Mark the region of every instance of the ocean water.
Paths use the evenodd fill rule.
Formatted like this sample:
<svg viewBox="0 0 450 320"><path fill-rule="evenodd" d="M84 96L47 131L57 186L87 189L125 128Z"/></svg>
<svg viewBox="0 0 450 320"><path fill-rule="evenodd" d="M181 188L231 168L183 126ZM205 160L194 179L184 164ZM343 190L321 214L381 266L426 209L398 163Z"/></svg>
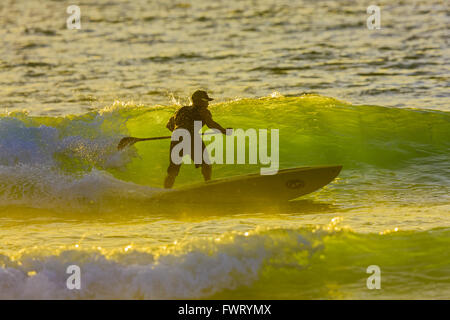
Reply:
<svg viewBox="0 0 450 320"><path fill-rule="evenodd" d="M317 95L237 100L210 107L217 119L236 128L250 125L263 128L280 127L280 168L306 165L339 163L345 167L336 181L319 191L285 205L257 209L223 206L208 208L152 203L148 198L161 187L167 164L168 140L140 143L119 153L115 147L124 135L160 135L165 133L163 125L176 106L150 107L118 104L102 110L75 116L33 117L19 112L0 117L0 189L1 217L0 237L2 241L0 284L1 298L261 298L447 298L449 293L450 240L449 189L449 112L354 105ZM258 165L223 165L214 166L214 178L258 171ZM65 288L66 268L73 263L82 269L82 290L71 291ZM371 291L366 288L366 267L377 264L382 270L382 290ZM177 187L202 180L199 171L185 164L177 181Z"/></svg>
<svg viewBox="0 0 450 320"><path fill-rule="evenodd" d="M174 100L186 103L191 93L200 87L208 89L214 97L222 101L238 98L266 97L276 90L287 96L296 96L303 92L313 92L362 104L448 110L449 62L448 14L449 6L446 0L376 1L381 10L381 30L368 30L366 23L368 2L361 0L319 1L303 0L181 1L119 0L77 1L81 11L81 30L68 30L66 24L68 3L64 1L2 0L0 4L0 97L3 109L14 111L26 109L36 114L55 115L85 112L111 104L114 100L131 101L148 105L169 104Z"/></svg>
<svg viewBox="0 0 450 320"><path fill-rule="evenodd" d="M212 299L448 299L450 295L450 126L448 82L448 4L443 1L380 2L383 30L367 30L365 1L260 1L212 2L81 1L82 30L65 30L66 3L61 1L5 1L0 4L0 145L0 299ZM210 108L216 120L226 127L280 129L280 168L334 164L344 165L338 179L320 190L290 203L263 208L179 206L151 202L150 197L161 188L168 162L168 139L139 143L118 153L116 145L123 136L167 136L166 121L180 105L188 102L189 93L198 88L207 89L216 99ZM213 178L259 172L260 165L214 165ZM202 181L199 170L184 164L175 187ZM67 266L75 264L81 268L81 290L67 290ZM366 283L370 265L378 265L381 271L381 290L368 290Z"/></svg>

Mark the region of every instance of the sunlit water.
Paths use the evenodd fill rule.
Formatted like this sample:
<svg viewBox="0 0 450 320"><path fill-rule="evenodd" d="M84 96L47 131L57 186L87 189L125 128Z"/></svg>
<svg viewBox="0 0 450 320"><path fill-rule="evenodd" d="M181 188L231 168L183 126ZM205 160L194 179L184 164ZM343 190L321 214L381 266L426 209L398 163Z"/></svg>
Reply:
<svg viewBox="0 0 450 320"><path fill-rule="evenodd" d="M199 87L209 88L214 97L223 100L246 97L252 98L268 95L275 91L294 96L304 92L314 92L363 104L441 109L447 109L449 104L448 1L378 1L381 11L381 30L367 30L367 1L219 1L105 1L80 1L82 30L67 30L67 2L27 0L3 0L0 4L0 99L3 107L11 111L25 109L41 114L63 114L80 112L107 105L116 99L152 105L157 103L168 104L173 97L185 102L191 92Z"/></svg>
<svg viewBox="0 0 450 320"><path fill-rule="evenodd" d="M262 298L309 299L448 298L450 294L450 261L449 168L450 128L448 82L448 4L442 1L382 2L382 30L367 30L365 1L246 1L217 3L204 1L151 3L146 1L79 2L82 12L82 30L66 30L66 3L54 1L7 1L0 2L0 104L0 246L0 298L147 298ZM184 208L154 203L148 199L161 188L168 160L168 140L145 142L117 153L116 146L122 136L157 136L169 134L164 125L179 103L187 103L190 92L202 86L218 99L211 108L217 122L232 128L280 128L280 168L327 164L343 164L343 170L336 181L321 190L292 203L263 208L189 206ZM259 165L214 165L214 179L259 171ZM82 271L82 290L66 290L67 265L78 264ZM367 290L367 266L378 265L382 272L382 290ZM199 169L184 165L175 187L202 181Z"/></svg>

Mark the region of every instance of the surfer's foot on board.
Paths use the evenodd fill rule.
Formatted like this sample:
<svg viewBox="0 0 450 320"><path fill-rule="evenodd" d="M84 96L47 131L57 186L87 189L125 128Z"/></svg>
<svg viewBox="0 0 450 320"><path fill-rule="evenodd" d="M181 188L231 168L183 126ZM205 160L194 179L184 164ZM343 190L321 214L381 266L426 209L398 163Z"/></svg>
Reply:
<svg viewBox="0 0 450 320"><path fill-rule="evenodd" d="M202 165L202 174L204 178L205 181L207 181L211 180L212 172L212 167L209 165Z"/></svg>
<svg viewBox="0 0 450 320"><path fill-rule="evenodd" d="M171 175L167 175L164 181L164 188L168 189L172 188L172 187L174 184L176 176Z"/></svg>
<svg viewBox="0 0 450 320"><path fill-rule="evenodd" d="M212 174L212 167L209 165L203 165L202 168L202 174L204 178L204 181L208 181L211 180ZM164 188L169 189L170 189L173 187L176 177L176 175L174 175L168 174L165 179L164 182Z"/></svg>

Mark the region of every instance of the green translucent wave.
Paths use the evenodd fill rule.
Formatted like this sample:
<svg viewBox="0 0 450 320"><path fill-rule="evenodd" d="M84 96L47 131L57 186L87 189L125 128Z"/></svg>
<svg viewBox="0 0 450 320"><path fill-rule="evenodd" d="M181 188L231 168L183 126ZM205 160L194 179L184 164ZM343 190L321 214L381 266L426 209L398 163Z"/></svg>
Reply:
<svg viewBox="0 0 450 320"><path fill-rule="evenodd" d="M308 165L331 164L343 164L345 169L365 170L369 168L392 170L402 169L415 164L430 166L437 172L448 169L445 162L450 148L450 116L444 112L390 108L375 106L356 106L330 98L312 95L299 97L283 98L246 99L210 106L215 119L225 127L248 129L279 129L280 137L280 168ZM131 179L141 184L160 180L168 163L168 140L138 143L136 147L141 158L137 158L129 164L126 172L115 173L125 179ZM141 108L121 111L123 117L130 117L126 124L129 134L140 137L165 135L169 133L164 124L176 107L153 108ZM259 171L260 165L215 165L215 177ZM180 180L186 183L193 178L200 179L201 174L191 167L183 169Z"/></svg>
<svg viewBox="0 0 450 320"><path fill-rule="evenodd" d="M314 95L305 95L300 97L283 97L239 100L217 104L210 107L215 119L225 127L248 129L279 129L280 139L280 168L309 165L342 164L345 170L354 170L361 173L377 170L397 171L412 168L437 177L449 174L448 157L450 146L450 115L446 112L411 109L402 109L361 105L357 106L330 98ZM33 158L30 152L39 152L51 156L57 169L70 172L88 171L94 167L110 172L117 178L142 184L160 186L168 164L169 154L169 140L141 142L119 154L116 149L117 142L124 136L151 137L171 134L164 125L178 106L161 106L149 107L117 104L110 108L85 114L61 117L31 117L23 113L18 113L0 117L0 147L0 165L13 165ZM214 178L259 171L260 165L218 165L214 166ZM201 174L191 166L184 165L177 183L181 184L201 179ZM19 149L14 152L14 156L8 153L12 145Z"/></svg>

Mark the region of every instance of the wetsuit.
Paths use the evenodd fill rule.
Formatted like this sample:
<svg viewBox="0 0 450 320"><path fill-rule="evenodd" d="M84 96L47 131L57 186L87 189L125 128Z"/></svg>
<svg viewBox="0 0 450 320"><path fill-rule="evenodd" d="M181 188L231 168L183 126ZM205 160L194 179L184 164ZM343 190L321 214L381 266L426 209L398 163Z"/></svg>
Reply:
<svg viewBox="0 0 450 320"><path fill-rule="evenodd" d="M201 121L203 126L205 124L214 128L216 123L212 119L212 114L206 107L188 106L184 106L177 111L174 116L172 116L166 126L171 132L179 128L185 129L189 131L191 136L191 151L190 155L192 160L194 161L194 121ZM202 164L195 164L196 168L202 166L202 173L206 181L211 179L211 164L208 164L209 160L207 153L203 153L206 147L202 140ZM181 165L182 164L175 164L172 160L171 153L172 155L172 150L176 145L182 141L183 137L180 137L180 141L171 141L169 159L170 157L170 164L167 170L168 175L173 179L178 175ZM165 187L171 187L170 183ZM179 156L185 156L185 154L181 155Z"/></svg>

